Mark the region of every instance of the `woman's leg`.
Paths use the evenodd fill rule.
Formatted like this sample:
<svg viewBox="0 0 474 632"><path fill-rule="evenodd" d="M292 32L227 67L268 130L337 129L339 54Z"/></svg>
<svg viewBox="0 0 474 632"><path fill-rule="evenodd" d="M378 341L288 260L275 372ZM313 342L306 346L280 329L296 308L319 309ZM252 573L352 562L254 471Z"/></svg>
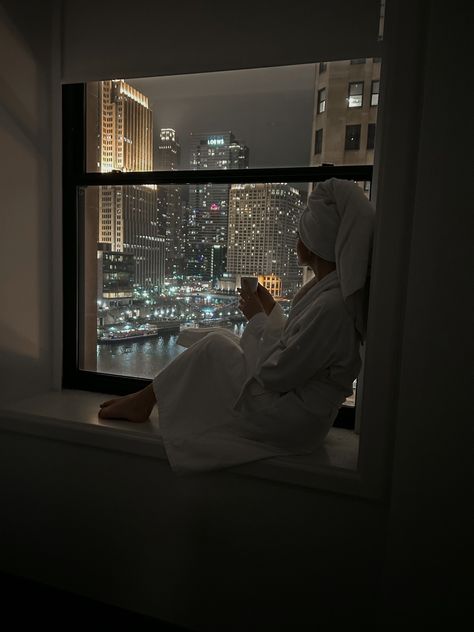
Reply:
<svg viewBox="0 0 474 632"><path fill-rule="evenodd" d="M151 383L147 387L135 393L103 403L98 414L99 418L106 419L122 419L137 423L141 423L148 420L156 401L155 395Z"/></svg>
<svg viewBox="0 0 474 632"><path fill-rule="evenodd" d="M188 348L160 371L153 382L143 389L135 393L120 398L109 400L101 404L101 408L98 417L104 419L123 419L138 423L147 421L157 401L154 388L153 388L155 380L160 379L166 376L180 374L182 367L190 362L198 362L196 369L198 371L201 363L203 354L207 354L210 347L214 350L220 349L220 358L228 357L229 344L231 348L237 346L242 353L236 342L218 332L208 333L208 334ZM224 350L221 349L224 344Z"/></svg>

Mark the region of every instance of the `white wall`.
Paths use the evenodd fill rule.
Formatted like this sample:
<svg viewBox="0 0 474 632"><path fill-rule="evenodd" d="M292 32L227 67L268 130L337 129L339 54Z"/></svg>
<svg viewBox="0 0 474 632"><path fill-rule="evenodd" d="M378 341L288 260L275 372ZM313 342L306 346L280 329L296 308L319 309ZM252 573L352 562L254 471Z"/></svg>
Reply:
<svg viewBox="0 0 474 632"><path fill-rule="evenodd" d="M403 96L403 69L393 64L399 99L385 103L388 125L378 197L385 213L400 205L400 215L411 219L405 242L387 241L394 250L378 254L403 262L377 284L397 310L392 323L394 335L379 353L392 353L394 360L381 393L380 410L391 418L391 438L386 450L393 463L383 499L371 502L242 478L228 473L177 480L164 462L5 433L0 440L0 492L3 515L0 524L0 567L179 623L211 630L211 623L233 620L238 630L249 620L277 624L296 620L327 624L344 617L347 625L376 616L378 588L383 585L390 613L379 616L392 621L408 607L417 607L420 617L427 602L435 615L448 607L463 589L462 564L470 532L467 478L472 442L467 438L466 374L472 324L465 321L466 293L472 286L468 256L473 247L467 221L468 177L458 178L467 163L467 101L459 97L468 83L465 16L433 1L418 45L425 68L423 81L409 80L410 91ZM2 54L16 61L2 68L0 101L1 173L3 187L1 246L4 282L1 337L2 386L20 392L23 381L36 390L51 383L51 303L51 155L47 83L49 27L45 12L21 20L13 2L3 2L0 22ZM400 2L393 14L392 46L404 48L403 28L409 29L414 3ZM402 107L411 108L414 102L420 117L407 128L409 151L401 152L396 122ZM392 286L400 275L407 279L407 295L392 297ZM394 212L380 235L397 228ZM451 77L448 87L439 78ZM366 389L375 377L367 376Z"/></svg>
<svg viewBox="0 0 474 632"><path fill-rule="evenodd" d="M51 222L51 89L50 72L51 20L47 3L30 3L26 12L15 1L2 1L0 9L0 148L1 225L0 236L0 264L2 272L0 276L2 304L0 314L0 400L12 398L25 392L38 392L50 387L52 366L51 345Z"/></svg>

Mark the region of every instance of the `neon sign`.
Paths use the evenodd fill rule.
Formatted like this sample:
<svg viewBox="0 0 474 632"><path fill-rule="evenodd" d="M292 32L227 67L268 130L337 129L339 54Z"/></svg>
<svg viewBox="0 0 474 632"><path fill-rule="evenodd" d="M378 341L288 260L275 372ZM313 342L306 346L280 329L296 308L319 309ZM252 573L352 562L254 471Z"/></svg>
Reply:
<svg viewBox="0 0 474 632"><path fill-rule="evenodd" d="M208 145L211 146L219 146L224 145L225 142L223 137L209 137L208 140Z"/></svg>

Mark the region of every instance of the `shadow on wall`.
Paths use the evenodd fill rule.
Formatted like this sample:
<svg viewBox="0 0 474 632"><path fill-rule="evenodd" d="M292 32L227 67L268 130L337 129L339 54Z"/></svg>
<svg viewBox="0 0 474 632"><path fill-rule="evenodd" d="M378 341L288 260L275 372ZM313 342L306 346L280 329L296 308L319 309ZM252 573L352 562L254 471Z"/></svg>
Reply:
<svg viewBox="0 0 474 632"><path fill-rule="evenodd" d="M9 0L0 0L0 55L3 62L0 69L0 184L2 189L0 247L1 284L0 291L3 301L0 313L0 367L1 383L0 400L12 399L25 393L25 381L30 394L49 388L51 383L51 287L50 283L51 181L51 13L48 3L29 7Z"/></svg>

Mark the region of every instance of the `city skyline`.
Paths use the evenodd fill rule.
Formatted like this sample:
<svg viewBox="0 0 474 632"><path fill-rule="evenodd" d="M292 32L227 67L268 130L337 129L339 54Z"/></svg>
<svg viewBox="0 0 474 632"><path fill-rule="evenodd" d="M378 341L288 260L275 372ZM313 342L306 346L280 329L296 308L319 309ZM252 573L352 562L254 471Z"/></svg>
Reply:
<svg viewBox="0 0 474 632"><path fill-rule="evenodd" d="M207 73L191 75L128 79L127 83L147 95L154 116L155 134L155 146L158 146L159 130L163 128L175 129L181 147L181 169L188 169L192 133L199 134L222 130L232 131L241 142L251 148L249 166L253 168L295 166L306 166L310 165L312 123L314 99L315 63L295 66Z"/></svg>

